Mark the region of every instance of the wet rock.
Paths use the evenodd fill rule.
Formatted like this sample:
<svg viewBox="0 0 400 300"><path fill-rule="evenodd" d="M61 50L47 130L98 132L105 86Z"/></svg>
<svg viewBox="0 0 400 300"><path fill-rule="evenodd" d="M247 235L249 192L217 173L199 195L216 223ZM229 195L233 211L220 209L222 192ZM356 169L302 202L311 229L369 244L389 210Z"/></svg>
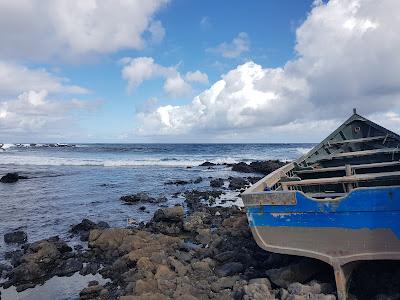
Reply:
<svg viewBox="0 0 400 300"><path fill-rule="evenodd" d="M89 237L89 231L95 229L100 229L109 228L109 224L103 221L101 221L98 223L96 223L88 219L83 219L80 223L72 226L70 230L73 234L79 234L82 241L87 241Z"/></svg>
<svg viewBox="0 0 400 300"><path fill-rule="evenodd" d="M215 178L217 179L212 179L210 182L210 186L214 188L221 188L224 184L224 180L221 178Z"/></svg>
<svg viewBox="0 0 400 300"><path fill-rule="evenodd" d="M230 262L219 266L215 269L215 273L219 276L222 277L230 276L241 272L242 270L243 272L243 264L239 262Z"/></svg>
<svg viewBox="0 0 400 300"><path fill-rule="evenodd" d="M176 180L168 181L163 184L167 185L182 185L193 184L197 184L203 181L202 177L197 177L196 179L192 180L180 180L182 179Z"/></svg>
<svg viewBox="0 0 400 300"><path fill-rule="evenodd" d="M233 177L229 179L229 186L228 188L232 190L239 190L244 188L249 185L248 184L247 180L243 179L245 178L237 177Z"/></svg>
<svg viewBox="0 0 400 300"><path fill-rule="evenodd" d="M238 163L233 165L232 167L232 171L247 173L253 173L254 171L254 170L251 166L244 162L240 162Z"/></svg>
<svg viewBox="0 0 400 300"><path fill-rule="evenodd" d="M12 266L16 266L20 264L21 262L22 257L24 253L23 250L16 250L14 251L10 251L5 253L5 259L10 260L10 262Z"/></svg>
<svg viewBox="0 0 400 300"><path fill-rule="evenodd" d="M100 292L103 290L103 286L96 284L98 285L91 285L85 288L79 293L80 299L84 300L85 299L96 299L100 296Z"/></svg>
<svg viewBox="0 0 400 300"><path fill-rule="evenodd" d="M27 179L27 177L25 176L19 176L18 173L7 173L7 174L3 176L0 178L0 182L5 183L14 183L18 181L20 179Z"/></svg>
<svg viewBox="0 0 400 300"><path fill-rule="evenodd" d="M4 234L4 239L5 243L9 244L12 243L22 244L26 242L27 240L27 234L23 231L17 230L19 231L16 231Z"/></svg>
<svg viewBox="0 0 400 300"><path fill-rule="evenodd" d="M18 285L24 283L29 282L36 281L46 275L46 272L40 268L39 264L33 262L29 262L27 263L23 263L12 270L9 275L10 281L10 285L18 283Z"/></svg>
<svg viewBox="0 0 400 300"><path fill-rule="evenodd" d="M111 228L107 229L95 229L90 231L88 242L89 247L93 248L97 248L103 251L112 251L117 250L122 244L125 238L129 236L134 234L133 230L121 228Z"/></svg>
<svg viewBox="0 0 400 300"><path fill-rule="evenodd" d="M278 160L269 160L267 161L259 161L251 162L250 165L253 168L254 172L259 173L266 175L285 165L285 163Z"/></svg>
<svg viewBox="0 0 400 300"><path fill-rule="evenodd" d="M216 166L216 164L208 161L207 161L203 163L198 166L205 167Z"/></svg>
<svg viewBox="0 0 400 300"><path fill-rule="evenodd" d="M79 271L83 268L83 264L79 259L75 258L70 258L64 261L60 264L55 272L58 276L69 276Z"/></svg>
<svg viewBox="0 0 400 300"><path fill-rule="evenodd" d="M240 162L232 165L232 171L240 172L245 173L260 173L266 175L279 168L283 166L285 163L278 160L270 160L266 161L258 161L252 162L248 164L244 162Z"/></svg>
<svg viewBox="0 0 400 300"><path fill-rule="evenodd" d="M186 191L184 194L185 200L190 211L198 211L205 204L202 202L209 202L206 204L210 205L214 203L216 199L220 197L223 193L222 191L203 191L194 190L190 191Z"/></svg>
<svg viewBox="0 0 400 300"><path fill-rule="evenodd" d="M100 264L97 262L90 262L83 266L80 272L80 274L85 276L86 275L90 274L95 275L100 267Z"/></svg>
<svg viewBox="0 0 400 300"><path fill-rule="evenodd" d="M158 209L155 213L152 219L156 222L160 221L177 222L183 221L184 213L183 207L181 206L177 206L173 207L165 208Z"/></svg>
<svg viewBox="0 0 400 300"><path fill-rule="evenodd" d="M186 185L191 183L191 181L181 180L175 180L171 181L168 181L163 184L167 185Z"/></svg>
<svg viewBox="0 0 400 300"><path fill-rule="evenodd" d="M134 204L142 202L147 203L160 203L168 201L166 197L162 197L156 198L150 196L146 193L144 192L140 192L138 193L124 196L120 197L120 200L127 204Z"/></svg>
<svg viewBox="0 0 400 300"><path fill-rule="evenodd" d="M266 273L271 281L276 285L280 287L287 288L291 283L296 282L304 283L315 275L323 269L322 263L314 260L308 259L301 259L300 262L292 264L279 268L267 270Z"/></svg>

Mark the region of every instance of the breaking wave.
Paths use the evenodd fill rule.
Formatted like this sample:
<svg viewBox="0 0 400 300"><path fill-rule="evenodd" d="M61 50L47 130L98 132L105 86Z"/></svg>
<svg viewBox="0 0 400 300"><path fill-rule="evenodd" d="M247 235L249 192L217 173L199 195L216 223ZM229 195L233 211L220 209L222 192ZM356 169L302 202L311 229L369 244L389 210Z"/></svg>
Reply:
<svg viewBox="0 0 400 300"><path fill-rule="evenodd" d="M45 157L39 156L26 156L0 155L0 164L15 165L26 165L59 166L91 166L114 167L129 167L152 166L177 167L193 167L198 166L206 161L212 162L216 164L229 164L239 162L232 158L226 158L212 159L208 160L199 158L195 159L162 158L158 159L154 158L138 159L114 159L110 158L100 159L91 158L87 159L81 158Z"/></svg>

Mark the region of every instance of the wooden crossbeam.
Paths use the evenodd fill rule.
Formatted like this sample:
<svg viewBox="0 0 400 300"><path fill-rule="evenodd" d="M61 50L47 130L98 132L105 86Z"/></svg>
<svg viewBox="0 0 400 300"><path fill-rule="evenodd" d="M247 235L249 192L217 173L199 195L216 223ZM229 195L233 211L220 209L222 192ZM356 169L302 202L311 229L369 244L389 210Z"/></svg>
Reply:
<svg viewBox="0 0 400 300"><path fill-rule="evenodd" d="M336 141L329 141L329 145L336 145L352 143L358 143L369 142L373 141L382 140L391 136L373 136L375 137L370 137L355 139L351 139Z"/></svg>
<svg viewBox="0 0 400 300"><path fill-rule="evenodd" d="M373 163L369 164L351 165L352 169L356 170L361 169L368 169L386 167L395 166L400 165L400 161L395 161L391 162ZM296 174L301 174L320 173L338 171L343 171L345 170L345 166L340 166L338 167L317 168L316 169L308 170L303 170L295 171Z"/></svg>
<svg viewBox="0 0 400 300"><path fill-rule="evenodd" d="M320 161L327 160L350 157L357 157L368 156L378 154L392 153L396 153L400 152L400 148L385 148L381 149L366 150L360 151L348 152L338 153L332 154L324 158L321 158Z"/></svg>
<svg viewBox="0 0 400 300"><path fill-rule="evenodd" d="M373 173L365 174L361 174L348 176L338 177L325 178L311 179L307 179L299 181L281 182L282 188L285 190L290 187L303 186L311 185L334 184L347 183L351 183L381 179L400 176L400 170L395 172Z"/></svg>

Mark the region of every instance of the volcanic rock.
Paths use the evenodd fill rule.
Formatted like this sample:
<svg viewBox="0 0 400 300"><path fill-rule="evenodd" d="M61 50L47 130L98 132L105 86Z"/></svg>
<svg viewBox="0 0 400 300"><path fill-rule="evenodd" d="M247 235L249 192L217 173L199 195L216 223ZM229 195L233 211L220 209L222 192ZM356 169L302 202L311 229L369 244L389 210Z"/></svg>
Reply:
<svg viewBox="0 0 400 300"><path fill-rule="evenodd" d="M229 179L229 186L228 188L232 190L239 190L245 188L248 184L247 180L243 179L245 178L237 177L233 177Z"/></svg>
<svg viewBox="0 0 400 300"><path fill-rule="evenodd" d="M224 184L224 180L221 178L214 178L216 179L212 179L210 182L210 186L215 188L219 188L223 186Z"/></svg>
<svg viewBox="0 0 400 300"><path fill-rule="evenodd" d="M19 231L16 231L4 234L4 239L5 243L9 244L12 243L22 244L26 242L27 240L27 234L23 231L17 230Z"/></svg>
<svg viewBox="0 0 400 300"><path fill-rule="evenodd" d="M3 176L0 178L0 182L5 183L14 183L18 181L20 179L27 179L27 177L25 176L19 176L18 173L7 173L7 174Z"/></svg>

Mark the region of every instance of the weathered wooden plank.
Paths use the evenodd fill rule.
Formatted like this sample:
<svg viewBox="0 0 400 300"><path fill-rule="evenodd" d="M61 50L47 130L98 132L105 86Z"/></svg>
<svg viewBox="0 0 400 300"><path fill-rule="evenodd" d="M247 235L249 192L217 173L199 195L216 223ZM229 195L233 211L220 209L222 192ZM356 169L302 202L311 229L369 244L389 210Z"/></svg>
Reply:
<svg viewBox="0 0 400 300"><path fill-rule="evenodd" d="M378 179L382 179L390 177L400 176L400 170L395 172L373 173L365 174L361 174L348 176L338 177L325 178L313 179L307 179L299 181L283 182L281 183L283 188L287 188L297 186L314 185L329 184L348 183L364 181L368 181Z"/></svg>
<svg viewBox="0 0 400 300"><path fill-rule="evenodd" d="M355 139L351 139L336 141L329 141L329 145L338 145L352 143L358 143L369 142L374 141L381 140L385 139L386 136L373 136L375 137L370 137ZM388 137L390 137L389 135Z"/></svg>
<svg viewBox="0 0 400 300"><path fill-rule="evenodd" d="M368 156L378 154L392 153L396 153L400 152L400 148L384 148L382 149L365 150L361 151L347 152L333 154L326 157L325 158L321 158L320 161L335 159L340 158L353 157L357 157Z"/></svg>
<svg viewBox="0 0 400 300"><path fill-rule="evenodd" d="M354 170L363 169L370 169L375 168L388 167L400 165L400 161L394 161L390 162L374 163L369 164L351 165L351 166ZM339 171L343 171L345 170L345 166L340 166L338 167L318 168L310 170L303 170L295 171L296 174L302 174L319 173L328 172Z"/></svg>

